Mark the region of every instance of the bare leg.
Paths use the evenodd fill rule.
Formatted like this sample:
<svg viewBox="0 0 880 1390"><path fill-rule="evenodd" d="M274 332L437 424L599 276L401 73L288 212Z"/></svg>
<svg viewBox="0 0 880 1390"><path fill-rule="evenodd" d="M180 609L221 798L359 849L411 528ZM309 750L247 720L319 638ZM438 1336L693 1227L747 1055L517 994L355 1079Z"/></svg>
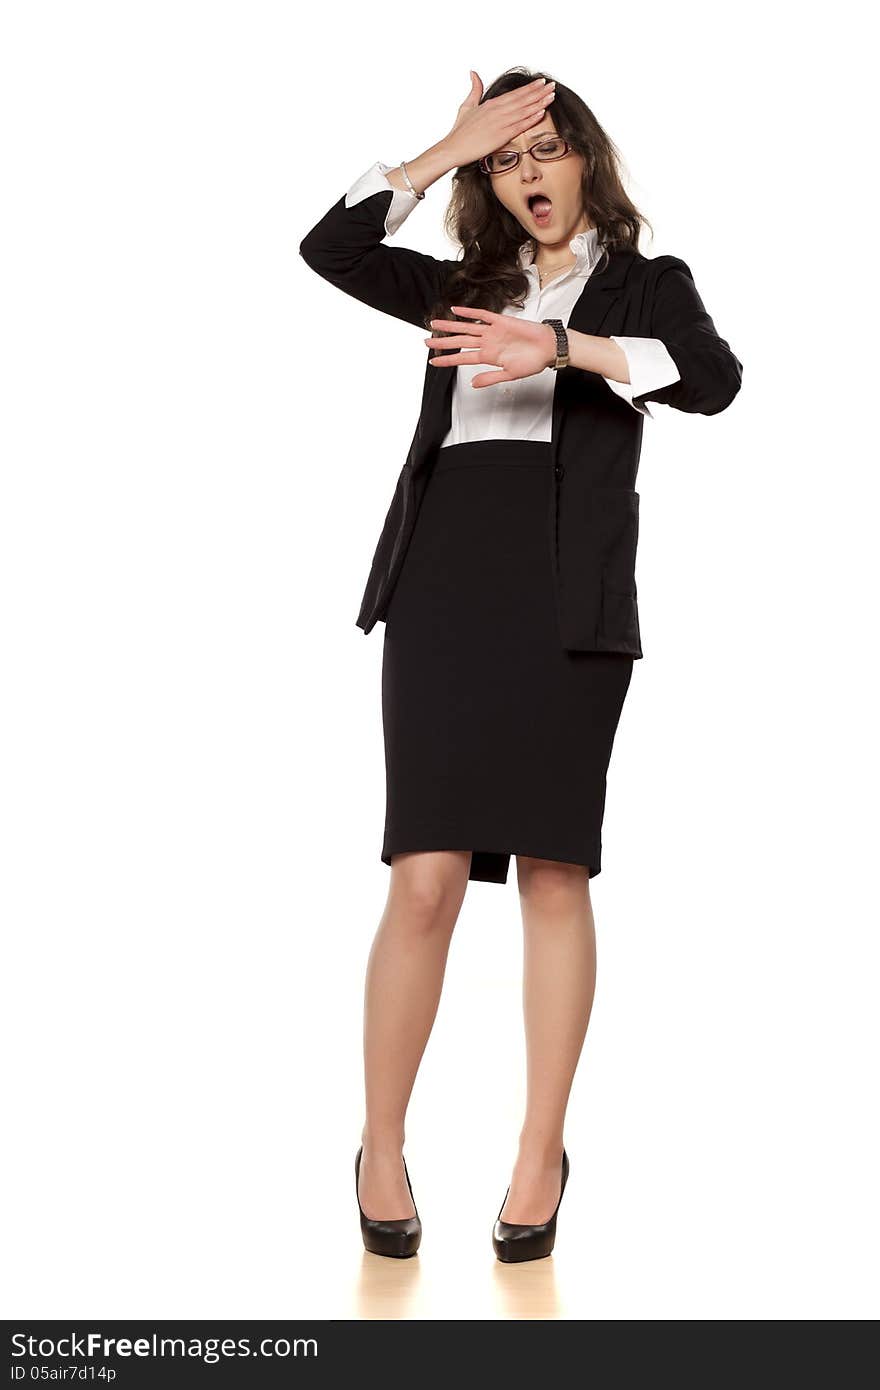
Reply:
<svg viewBox="0 0 880 1390"><path fill-rule="evenodd" d="M549 1220L559 1198L564 1122L571 1087L585 1037L594 998L596 974L596 943L587 867L518 856L517 869L524 933L523 999L527 1054L527 1105L519 1142L519 1150L502 1219L519 1224L539 1224Z"/></svg>
<svg viewBox="0 0 880 1390"><path fill-rule="evenodd" d="M375 1219L397 1219L415 1214L402 1162L406 1112L417 1072L437 1013L452 933L464 898L471 861L470 851L437 851L393 855L387 902L371 949L366 974L364 1020L365 1118L362 1135L363 1148L358 1193L365 1214Z"/></svg>

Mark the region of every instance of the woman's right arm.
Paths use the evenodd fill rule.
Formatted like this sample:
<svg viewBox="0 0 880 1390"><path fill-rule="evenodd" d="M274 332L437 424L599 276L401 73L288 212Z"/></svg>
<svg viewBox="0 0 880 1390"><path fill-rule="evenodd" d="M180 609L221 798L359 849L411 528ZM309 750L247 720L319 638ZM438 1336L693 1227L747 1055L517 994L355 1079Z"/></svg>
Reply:
<svg viewBox="0 0 880 1390"><path fill-rule="evenodd" d="M382 246L382 239L402 223L401 190L413 207L418 200L408 190L399 169L379 172L388 166L376 165L352 186L304 237L298 249L308 265L331 284L374 308L421 327L441 291L444 280L457 261L443 260L407 248ZM406 164L415 188L420 192L457 166L454 158L442 142ZM392 202L397 205L393 222L388 218Z"/></svg>
<svg viewBox="0 0 880 1390"><path fill-rule="evenodd" d="M372 307L423 328L450 272L459 264L455 259L442 260L407 248L383 246L383 238L404 219L388 217L393 201L399 213L400 194L405 191L416 205L398 168L381 173L386 184L359 198L357 184L336 202L303 239L298 250L308 265L330 283ZM460 107L455 124L446 137L414 159L406 161L407 172L416 190L421 193L449 171L484 156L536 124L553 97L554 84L539 80L481 103L482 82L472 73L471 91ZM367 172L363 188L374 188Z"/></svg>

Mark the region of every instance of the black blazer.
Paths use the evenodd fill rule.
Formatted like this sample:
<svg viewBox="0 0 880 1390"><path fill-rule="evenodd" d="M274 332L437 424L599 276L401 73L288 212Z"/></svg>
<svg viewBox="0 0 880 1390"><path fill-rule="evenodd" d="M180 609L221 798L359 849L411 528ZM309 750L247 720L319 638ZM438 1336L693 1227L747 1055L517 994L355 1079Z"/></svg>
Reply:
<svg viewBox="0 0 880 1390"><path fill-rule="evenodd" d="M635 489L644 417L612 390L601 375L570 367L555 373L551 443L554 479L547 521L548 544L552 560L561 644L567 650L620 652L642 657L635 573L640 498ZM592 272L568 319L570 328L587 334L656 337L663 341L679 372L680 381L634 398L663 403L688 413L715 414L727 408L741 387L742 365L713 326L685 262L671 255L649 259L636 250L619 250ZM459 262L384 243L386 217L394 191L388 186L347 209L343 195L305 236L299 249L307 264L328 282L374 308L423 329L447 276ZM356 623L367 633L385 615L406 551L437 450L450 427L454 369L432 368L426 363L421 408L414 436L378 541Z"/></svg>

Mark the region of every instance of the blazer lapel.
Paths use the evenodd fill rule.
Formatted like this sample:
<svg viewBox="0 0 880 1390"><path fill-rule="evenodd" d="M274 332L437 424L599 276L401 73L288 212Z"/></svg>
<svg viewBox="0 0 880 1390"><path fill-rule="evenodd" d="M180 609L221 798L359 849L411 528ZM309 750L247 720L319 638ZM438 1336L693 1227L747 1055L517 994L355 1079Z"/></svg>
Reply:
<svg viewBox="0 0 880 1390"><path fill-rule="evenodd" d="M599 267L590 274L569 318L569 326L576 331L592 334L598 334L610 309L623 290L635 254L630 249L620 249L610 253L608 263L603 267Z"/></svg>

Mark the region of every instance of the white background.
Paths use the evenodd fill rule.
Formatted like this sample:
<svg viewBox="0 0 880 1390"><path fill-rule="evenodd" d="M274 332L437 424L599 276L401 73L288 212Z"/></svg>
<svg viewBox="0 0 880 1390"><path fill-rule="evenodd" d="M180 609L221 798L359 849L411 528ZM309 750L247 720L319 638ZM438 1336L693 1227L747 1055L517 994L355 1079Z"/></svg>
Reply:
<svg viewBox="0 0 880 1390"><path fill-rule="evenodd" d="M681 2L614 9L322 7L313 15L288 3L27 3L4 6L0 67L3 409L0 587L5 1108L4 1317L359 1317L463 1318L554 1316L589 1319L850 1319L876 1316L877 829L875 240L867 43L857 6L765 5L729 12ZM298 257L299 240L373 161L412 158L449 131L475 67L486 85L514 63L545 71L581 93L621 150L631 196L654 225L641 250L685 258L717 327L744 363L744 388L727 412L702 418L655 406L643 441L638 579L643 643L611 758L602 870L592 889L599 941L599 991L565 1131L572 1166L554 1257L521 1281L495 1262L489 1234L510 1177L522 1107L521 936L516 885L471 884L453 942L444 996L408 1117L406 1156L426 1234L396 1293L360 1246L352 1169L362 1121L361 1016L364 964L384 900L380 623L367 638L354 622L381 523L416 423L426 350L420 332L334 291ZM438 181L398 235L399 244L454 256L441 231L450 180Z"/></svg>

